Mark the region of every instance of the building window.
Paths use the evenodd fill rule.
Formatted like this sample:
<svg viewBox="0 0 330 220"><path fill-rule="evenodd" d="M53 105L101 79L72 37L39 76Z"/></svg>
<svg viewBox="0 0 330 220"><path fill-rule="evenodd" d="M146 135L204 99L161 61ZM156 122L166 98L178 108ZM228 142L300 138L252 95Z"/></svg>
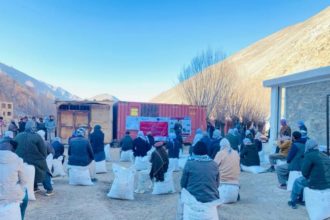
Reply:
<svg viewBox="0 0 330 220"><path fill-rule="evenodd" d="M8 109L11 109L12 107L11 103L10 105L9 103L7 106Z"/></svg>
<svg viewBox="0 0 330 220"><path fill-rule="evenodd" d="M6 116L6 112L3 112L3 116Z"/></svg>
<svg viewBox="0 0 330 220"><path fill-rule="evenodd" d="M1 106L3 107L1 108L6 108L6 104L4 103L3 102Z"/></svg>
<svg viewBox="0 0 330 220"><path fill-rule="evenodd" d="M7 116L11 116L11 112L7 112Z"/></svg>

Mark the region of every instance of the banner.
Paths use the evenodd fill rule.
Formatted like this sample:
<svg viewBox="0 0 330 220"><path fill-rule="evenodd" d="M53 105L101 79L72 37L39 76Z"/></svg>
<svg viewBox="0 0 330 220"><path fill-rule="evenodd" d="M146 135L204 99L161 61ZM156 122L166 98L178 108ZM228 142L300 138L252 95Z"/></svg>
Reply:
<svg viewBox="0 0 330 220"><path fill-rule="evenodd" d="M144 134L147 134L147 132L151 132L153 136L157 136L166 137L168 136L168 122L159 122L145 121L141 121L140 124L140 130L144 132Z"/></svg>

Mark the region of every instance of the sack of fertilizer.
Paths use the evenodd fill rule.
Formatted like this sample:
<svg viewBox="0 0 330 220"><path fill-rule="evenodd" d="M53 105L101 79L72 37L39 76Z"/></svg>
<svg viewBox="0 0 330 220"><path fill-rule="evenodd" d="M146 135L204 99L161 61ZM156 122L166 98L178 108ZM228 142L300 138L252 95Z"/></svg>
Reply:
<svg viewBox="0 0 330 220"><path fill-rule="evenodd" d="M48 167L50 173L52 171L53 161L53 154L49 154L46 158L47 167Z"/></svg>
<svg viewBox="0 0 330 220"><path fill-rule="evenodd" d="M52 175L53 177L62 176L66 176L66 175L63 164L62 165L63 156L58 157L57 159L53 159L53 165L52 163L53 169Z"/></svg>
<svg viewBox="0 0 330 220"><path fill-rule="evenodd" d="M136 193L144 193L149 190L152 183L149 176L150 170L142 170L137 172L137 186L135 192Z"/></svg>
<svg viewBox="0 0 330 220"><path fill-rule="evenodd" d="M149 159L146 155L145 157L135 157L135 159L134 166L137 171L142 170L146 170L150 168L151 166L150 161L149 163Z"/></svg>
<svg viewBox="0 0 330 220"><path fill-rule="evenodd" d="M69 184L72 185L82 185L86 186L93 185L90 175L89 168L88 166L75 166L69 165L68 170L69 168Z"/></svg>
<svg viewBox="0 0 330 220"><path fill-rule="evenodd" d="M305 187L304 190L304 196L306 208L310 219L313 220L321 220L330 218L330 189L322 190L314 190L307 187Z"/></svg>
<svg viewBox="0 0 330 220"><path fill-rule="evenodd" d="M110 144L106 144L108 145L105 145L104 149L105 155L106 159L105 157L106 161L108 161L108 163L111 159L110 154Z"/></svg>
<svg viewBox="0 0 330 220"><path fill-rule="evenodd" d="M173 179L173 172L172 170L168 170L165 174L164 177L164 181L162 182L154 182L152 194L156 195L160 194L164 194L175 193L175 191Z"/></svg>
<svg viewBox="0 0 330 220"><path fill-rule="evenodd" d="M174 171L172 172L176 172L180 170L179 167L179 159L177 158L169 158L169 168L167 169L172 170Z"/></svg>
<svg viewBox="0 0 330 220"><path fill-rule="evenodd" d="M241 167L243 171L255 174L263 173L268 169L260 166L247 166L241 165Z"/></svg>
<svg viewBox="0 0 330 220"><path fill-rule="evenodd" d="M106 165L106 161L104 160L96 162L95 163L95 171L97 174L102 173L106 173L107 171Z"/></svg>
<svg viewBox="0 0 330 220"><path fill-rule="evenodd" d="M237 200L239 192L239 185L233 184L226 184L222 183L224 184L220 184L219 189L218 187L219 195L220 199L223 204L233 203L237 202Z"/></svg>
<svg viewBox="0 0 330 220"><path fill-rule="evenodd" d="M21 220L21 216L20 205L19 203L3 203L5 204L0 204L0 219L3 220Z"/></svg>
<svg viewBox="0 0 330 220"><path fill-rule="evenodd" d="M27 178L27 182L26 186L28 194L28 199L31 200L36 200L36 198L34 192L34 187L35 171L35 167L33 165L29 165L25 163L24 164L24 173Z"/></svg>
<svg viewBox="0 0 330 220"><path fill-rule="evenodd" d="M113 164L113 167L112 167L114 174L115 177L110 190L107 196L111 198L127 200L134 200L134 182L135 172L136 172L134 167L128 168L123 167L118 165L119 164Z"/></svg>
<svg viewBox="0 0 330 220"><path fill-rule="evenodd" d="M129 150L125 151L121 151L120 160L122 162L132 162L134 159L134 155L132 150Z"/></svg>
<svg viewBox="0 0 330 220"><path fill-rule="evenodd" d="M182 170L183 170L188 159L189 155L184 155L186 156L181 156L183 157L179 158L178 163L178 167Z"/></svg>

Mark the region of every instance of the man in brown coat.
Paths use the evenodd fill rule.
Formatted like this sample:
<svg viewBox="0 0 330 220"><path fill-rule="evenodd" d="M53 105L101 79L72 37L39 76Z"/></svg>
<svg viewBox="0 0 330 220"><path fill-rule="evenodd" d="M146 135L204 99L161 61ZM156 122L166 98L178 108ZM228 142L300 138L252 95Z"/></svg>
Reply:
<svg viewBox="0 0 330 220"><path fill-rule="evenodd" d="M284 135L278 140L277 145L279 149L279 153L270 154L269 157L269 159L271 166L267 171L272 172L276 171L275 170L274 165L276 164L276 160L281 159L279 160L284 160L286 159L290 148L292 143L291 138L290 136Z"/></svg>

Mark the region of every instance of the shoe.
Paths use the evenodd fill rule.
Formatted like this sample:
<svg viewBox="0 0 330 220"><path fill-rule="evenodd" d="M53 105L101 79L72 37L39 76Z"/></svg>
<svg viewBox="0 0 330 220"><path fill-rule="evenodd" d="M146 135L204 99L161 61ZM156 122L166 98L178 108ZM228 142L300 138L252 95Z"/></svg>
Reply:
<svg viewBox="0 0 330 220"><path fill-rule="evenodd" d="M281 184L277 187L280 189L287 190L287 185L285 184Z"/></svg>
<svg viewBox="0 0 330 220"><path fill-rule="evenodd" d="M305 206L305 202L300 199L298 199L297 204L304 206Z"/></svg>
<svg viewBox="0 0 330 220"><path fill-rule="evenodd" d="M50 196L54 195L54 191L52 190L47 190L45 194L46 196Z"/></svg>
<svg viewBox="0 0 330 220"><path fill-rule="evenodd" d="M289 201L288 204L292 209L297 209L297 206L295 202L291 201Z"/></svg>
<svg viewBox="0 0 330 220"><path fill-rule="evenodd" d="M34 188L34 193L35 193L42 191L38 188Z"/></svg>
<svg viewBox="0 0 330 220"><path fill-rule="evenodd" d="M93 182L97 182L98 181L97 178L92 178L91 181Z"/></svg>
<svg viewBox="0 0 330 220"><path fill-rule="evenodd" d="M237 201L240 201L240 194L238 194Z"/></svg>

